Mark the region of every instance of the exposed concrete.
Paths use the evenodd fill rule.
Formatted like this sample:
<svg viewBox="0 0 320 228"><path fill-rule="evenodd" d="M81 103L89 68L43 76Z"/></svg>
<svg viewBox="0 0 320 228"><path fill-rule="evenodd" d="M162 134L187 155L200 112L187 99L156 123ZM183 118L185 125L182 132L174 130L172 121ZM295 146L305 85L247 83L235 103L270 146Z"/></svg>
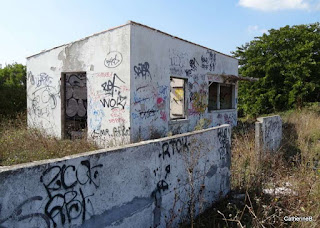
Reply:
<svg viewBox="0 0 320 228"><path fill-rule="evenodd" d="M128 145L111 150L105 149L71 156L63 158L24 164L10 167L1 167L0 172L0 227L54 227L54 223L58 227L166 227L171 221L173 226L187 218L191 192L195 193L194 203L196 214L200 213L199 208L207 208L221 196L226 195L230 189L230 158L231 128L228 124L222 126L165 138Z"/></svg>
<svg viewBox="0 0 320 228"><path fill-rule="evenodd" d="M257 118L257 122L255 124L255 143L257 153L261 155L266 153L267 152L274 152L278 150L280 146L282 138L282 121L280 115L275 115L277 116L272 116Z"/></svg>
<svg viewBox="0 0 320 228"><path fill-rule="evenodd" d="M64 88L61 74L76 72L86 73L87 81L87 135L101 146L106 147L167 136L171 132L175 134L193 131L198 122L205 119L206 124L204 128L226 124L237 125L237 82L226 82L222 75L238 75L238 61L234 58L204 47L180 39L148 27L130 21L128 24L96 35L31 56L27 60L27 70L28 74L27 87L28 126L44 129L46 133L59 137L63 137L65 107L63 98L65 94L60 90ZM235 87L232 104L232 109L224 110L208 111L208 82L233 83ZM185 78L186 86L185 97L186 119L182 121L178 120L170 121L170 76Z"/></svg>

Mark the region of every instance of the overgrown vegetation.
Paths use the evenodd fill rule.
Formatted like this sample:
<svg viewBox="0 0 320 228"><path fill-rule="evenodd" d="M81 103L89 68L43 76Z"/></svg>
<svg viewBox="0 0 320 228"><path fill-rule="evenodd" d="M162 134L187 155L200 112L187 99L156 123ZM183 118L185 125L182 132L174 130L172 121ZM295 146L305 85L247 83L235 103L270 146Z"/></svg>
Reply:
<svg viewBox="0 0 320 228"><path fill-rule="evenodd" d="M232 149L232 166L231 170L232 186L232 191L226 200L224 199L201 215L197 219L194 227L320 227L320 114L320 107L313 106L299 111L288 111L281 114L284 123L283 128L283 138L282 145L278 152L269 155L259 162L255 151L254 136L254 122L249 120L240 123L238 127L233 130ZM284 216L295 216L302 217L313 216L313 222L288 222L284 221Z"/></svg>
<svg viewBox="0 0 320 228"><path fill-rule="evenodd" d="M0 68L0 118L5 118L2 116L14 116L18 113L26 110L26 68L23 64L14 63L5 66L4 68Z"/></svg>
<svg viewBox="0 0 320 228"><path fill-rule="evenodd" d="M97 149L96 145L84 139L71 141L72 140L58 140L57 138L49 136L37 129L28 129L26 122L26 113L21 113L15 118L4 118L0 119L0 165L4 166L46 159L62 157L65 156Z"/></svg>
<svg viewBox="0 0 320 228"><path fill-rule="evenodd" d="M301 108L305 102L315 102L320 100L320 23L316 23L307 25L286 26L282 28L269 30L269 34L265 34L246 44L240 47L232 54L239 59L239 72L242 76L259 78L258 82L243 82L239 83L239 112L243 115L257 115L286 110L296 107Z"/></svg>

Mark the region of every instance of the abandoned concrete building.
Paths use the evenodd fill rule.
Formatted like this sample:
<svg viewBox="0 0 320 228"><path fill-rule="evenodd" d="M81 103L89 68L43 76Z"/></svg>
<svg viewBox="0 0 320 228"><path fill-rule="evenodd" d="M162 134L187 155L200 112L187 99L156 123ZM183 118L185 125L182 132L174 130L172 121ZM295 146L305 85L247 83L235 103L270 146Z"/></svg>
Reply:
<svg viewBox="0 0 320 228"><path fill-rule="evenodd" d="M104 147L121 143L128 143L192 131L199 125L203 128L216 126L227 123L236 126L237 119L238 60L232 57L176 37L138 23L130 21L127 24L98 33L80 40L44 51L27 58L27 88L28 126L40 128L49 134L61 138L76 138L85 135Z"/></svg>

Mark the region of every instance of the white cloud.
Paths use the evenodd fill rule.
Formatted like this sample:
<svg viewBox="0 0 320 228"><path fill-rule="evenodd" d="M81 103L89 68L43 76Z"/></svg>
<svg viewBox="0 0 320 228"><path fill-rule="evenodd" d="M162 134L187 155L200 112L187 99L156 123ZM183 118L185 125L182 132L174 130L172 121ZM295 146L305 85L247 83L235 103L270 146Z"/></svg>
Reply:
<svg viewBox="0 0 320 228"><path fill-rule="evenodd" d="M255 9L263 11L268 11L289 10L298 9L303 10L308 10L315 9L314 6L319 6L320 2L319 0L239 0L239 5L240 5L244 7Z"/></svg>
<svg viewBox="0 0 320 228"><path fill-rule="evenodd" d="M263 33L267 33L268 31L267 29L261 28L257 25L251 25L249 26L248 26L247 30L250 35L262 35Z"/></svg>

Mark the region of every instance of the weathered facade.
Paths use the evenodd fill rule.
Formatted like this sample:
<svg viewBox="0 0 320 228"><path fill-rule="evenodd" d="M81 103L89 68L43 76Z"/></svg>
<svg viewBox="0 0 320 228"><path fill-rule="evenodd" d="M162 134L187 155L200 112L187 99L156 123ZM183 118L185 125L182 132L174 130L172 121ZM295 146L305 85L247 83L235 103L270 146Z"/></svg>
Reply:
<svg viewBox="0 0 320 228"><path fill-rule="evenodd" d="M27 62L28 79L27 83L28 99L28 125L41 128L49 134L64 138L75 138L86 134L100 145L105 147L121 143L126 143L162 137L172 134L182 133L192 131L198 124L205 128L225 124L237 125L237 89L238 61L234 58L134 22L130 22L122 26L102 32L78 41L68 44L28 57Z"/></svg>

